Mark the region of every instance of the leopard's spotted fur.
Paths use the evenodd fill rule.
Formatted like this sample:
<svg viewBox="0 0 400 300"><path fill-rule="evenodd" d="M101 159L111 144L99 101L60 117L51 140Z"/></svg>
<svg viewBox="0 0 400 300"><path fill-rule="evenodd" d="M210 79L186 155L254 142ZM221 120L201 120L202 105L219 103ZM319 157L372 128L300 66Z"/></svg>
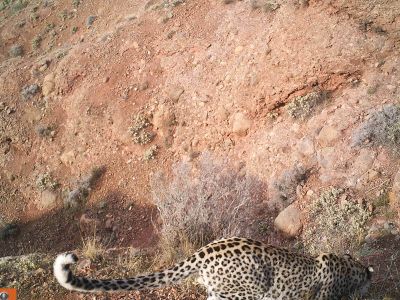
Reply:
<svg viewBox="0 0 400 300"><path fill-rule="evenodd" d="M54 274L61 285L68 289L85 292L106 291L124 291L156 288L166 285L175 283L195 273L199 275L208 292L208 300L263 300L282 299L292 300L297 299L336 300L348 299L355 295L363 295L367 290L371 277L372 268L364 266L347 255L339 256L332 254L322 254L317 257L313 257L295 253L248 239L232 238L218 240L200 249L185 260L166 270L147 275L122 279L90 279L73 275L69 268L71 264L76 263L77 257L73 254L67 254L59 255L54 264Z"/></svg>

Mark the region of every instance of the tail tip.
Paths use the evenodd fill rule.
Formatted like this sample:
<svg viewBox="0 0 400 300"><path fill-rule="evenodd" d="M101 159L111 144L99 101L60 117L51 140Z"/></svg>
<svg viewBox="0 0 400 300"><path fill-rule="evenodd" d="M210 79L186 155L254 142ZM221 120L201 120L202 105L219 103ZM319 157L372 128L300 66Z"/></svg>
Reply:
<svg viewBox="0 0 400 300"><path fill-rule="evenodd" d="M75 264L78 260L78 257L73 253L64 253L59 255L58 255L55 261L53 266L54 272L54 276L56 277L60 284L65 283L67 280L68 276L69 268L71 264Z"/></svg>

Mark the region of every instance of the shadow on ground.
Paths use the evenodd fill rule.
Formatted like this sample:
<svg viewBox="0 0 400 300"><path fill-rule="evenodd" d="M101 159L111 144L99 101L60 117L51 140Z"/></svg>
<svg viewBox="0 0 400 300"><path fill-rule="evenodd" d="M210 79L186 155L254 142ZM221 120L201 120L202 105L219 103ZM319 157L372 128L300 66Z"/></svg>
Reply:
<svg viewBox="0 0 400 300"><path fill-rule="evenodd" d="M131 246L132 247L147 247L153 245L157 239L153 222L157 214L155 208L151 206L135 204L135 201L127 201L121 193L117 192L111 192L105 198L101 200L102 205L91 205L84 209L78 209L74 210L66 209L55 209L35 220L24 223L16 224L18 228L18 233L3 240L0 249L0 257L7 256L13 256L39 252L52 254L76 249L82 247L82 240L90 235L96 234L99 239L105 243L106 248Z"/></svg>

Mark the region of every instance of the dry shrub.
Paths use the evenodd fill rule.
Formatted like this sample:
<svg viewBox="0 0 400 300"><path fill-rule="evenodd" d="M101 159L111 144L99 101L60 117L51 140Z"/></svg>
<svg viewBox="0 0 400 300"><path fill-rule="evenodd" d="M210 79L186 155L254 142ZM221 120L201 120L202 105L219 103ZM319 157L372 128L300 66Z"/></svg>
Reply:
<svg viewBox="0 0 400 300"><path fill-rule="evenodd" d="M273 202L275 205L282 206L282 208L287 206L295 201L297 196L296 192L297 186L303 184L307 179L311 171L299 164L292 167L283 171L280 177L277 178L274 182L271 189Z"/></svg>
<svg viewBox="0 0 400 300"><path fill-rule="evenodd" d="M98 181L104 174L107 169L103 166L99 167L96 167L91 170L90 173L80 179L77 183L75 188L69 191L64 199L64 206L68 208L75 208L84 203L86 199L89 195L91 190Z"/></svg>
<svg viewBox="0 0 400 300"><path fill-rule="evenodd" d="M219 160L207 152L198 157L197 163L191 162L181 162L174 165L172 171L172 176L170 180L162 173L155 174L151 180L152 193L154 201L158 208L163 224L161 232L162 236L162 248L172 249L183 252L190 251L214 239L236 235L245 236L251 236L253 232L255 215L258 205L261 201L264 190L263 185L253 177L245 174L241 171L235 171L229 168L229 163L228 159Z"/></svg>
<svg viewBox="0 0 400 300"><path fill-rule="evenodd" d="M361 205L349 199L342 189L331 188L321 193L319 197L314 200L309 209L309 217L310 223L306 226L302 237L304 246L313 254L317 254L323 252L343 252L347 250L353 252L359 247L365 233L365 226L372 214Z"/></svg>
<svg viewBox="0 0 400 300"><path fill-rule="evenodd" d="M370 117L357 128L352 136L352 142L353 146L359 146L367 142L369 142L375 146L383 145L393 147L391 148L397 149L400 144L400 105L391 104L387 104L380 110L371 113Z"/></svg>

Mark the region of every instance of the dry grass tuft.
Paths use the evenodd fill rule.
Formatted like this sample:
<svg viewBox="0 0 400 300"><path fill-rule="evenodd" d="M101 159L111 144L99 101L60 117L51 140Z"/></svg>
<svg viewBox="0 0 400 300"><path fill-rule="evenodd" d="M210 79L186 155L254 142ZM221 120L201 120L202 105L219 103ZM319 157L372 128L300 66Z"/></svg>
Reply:
<svg viewBox="0 0 400 300"><path fill-rule="evenodd" d="M102 257L105 252L105 248L99 240L99 239L96 234L96 228L94 228L94 232L92 236L84 238L82 238L82 245L83 243L82 252L83 256L93 261L95 261Z"/></svg>

